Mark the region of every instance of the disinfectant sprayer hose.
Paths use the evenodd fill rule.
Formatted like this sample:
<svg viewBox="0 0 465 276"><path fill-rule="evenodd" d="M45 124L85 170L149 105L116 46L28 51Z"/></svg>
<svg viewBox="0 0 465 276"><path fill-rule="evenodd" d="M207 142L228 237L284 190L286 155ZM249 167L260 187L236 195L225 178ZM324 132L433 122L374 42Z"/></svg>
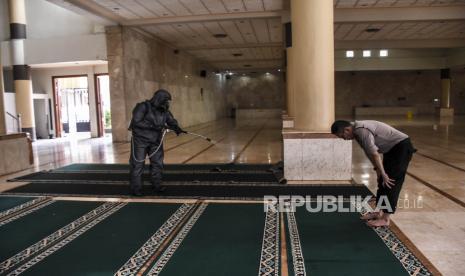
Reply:
<svg viewBox="0 0 465 276"><path fill-rule="evenodd" d="M158 151L163 143L164 138L166 134L168 131L166 128L163 132L162 137L160 141L160 143L157 147L155 151L148 155L148 157L149 159L158 152ZM135 155L134 142L133 138L131 136L131 141L132 145L131 149L132 153L132 157L135 161L140 163L141 162L145 162L145 158L146 160L145 156L144 159L140 160L136 159Z"/></svg>
<svg viewBox="0 0 465 276"><path fill-rule="evenodd" d="M149 159L158 152L162 145L166 134L166 133L170 131L168 129L164 129L160 143L157 147L155 151L149 154L148 157ZM184 133L199 137L211 143L214 143L212 139L202 135L195 133L190 132L186 132ZM133 138L131 138L131 142L132 146L131 150L132 152L132 158L137 162L145 162L145 158L142 160L140 160L136 159L134 151L134 142Z"/></svg>

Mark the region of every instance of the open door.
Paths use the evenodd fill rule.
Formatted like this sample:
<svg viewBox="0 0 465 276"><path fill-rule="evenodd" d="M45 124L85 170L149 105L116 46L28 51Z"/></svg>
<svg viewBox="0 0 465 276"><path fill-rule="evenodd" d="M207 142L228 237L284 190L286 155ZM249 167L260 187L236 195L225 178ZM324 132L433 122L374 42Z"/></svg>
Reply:
<svg viewBox="0 0 465 276"><path fill-rule="evenodd" d="M66 137L70 136L77 137L81 137L90 136L90 117L89 96L87 75L69 75L65 76L52 76L54 110L56 137Z"/></svg>

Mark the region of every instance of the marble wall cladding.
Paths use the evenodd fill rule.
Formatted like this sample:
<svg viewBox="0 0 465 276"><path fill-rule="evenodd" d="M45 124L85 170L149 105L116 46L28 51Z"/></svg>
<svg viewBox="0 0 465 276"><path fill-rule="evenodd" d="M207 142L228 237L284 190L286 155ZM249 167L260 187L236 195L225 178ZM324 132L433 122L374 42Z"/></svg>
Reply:
<svg viewBox="0 0 465 276"><path fill-rule="evenodd" d="M406 114L410 113L414 115L416 115L418 112L416 107L397 107L391 106L393 107L356 107L354 112L356 116L377 115L399 115L406 116Z"/></svg>
<svg viewBox="0 0 465 276"><path fill-rule="evenodd" d="M421 71L368 71L346 72L336 72L335 83L336 111L336 116L348 116L353 114L355 107L368 106L413 106L418 110L418 114L435 114L435 108L433 101L436 98L440 99L441 93L440 73L439 70L425 70ZM456 114L465 114L465 71L451 71L451 104L456 110Z"/></svg>
<svg viewBox="0 0 465 276"><path fill-rule="evenodd" d="M350 180L352 176L352 142L333 138L309 138L307 139L284 139L284 171L286 180L306 180L310 181L319 180L323 181L332 180L338 180L343 181Z"/></svg>
<svg viewBox="0 0 465 276"><path fill-rule="evenodd" d="M114 141L126 141L128 136L127 125L127 107L125 89L124 66L122 29L119 27L108 27L106 30L107 50L108 66L108 71L110 79L111 106L112 122L112 133Z"/></svg>
<svg viewBox="0 0 465 276"><path fill-rule="evenodd" d="M19 138L0 140L0 175L4 175L10 173L20 171L32 167L32 164L30 164L30 156L29 145L28 141L26 137Z"/></svg>
<svg viewBox="0 0 465 276"><path fill-rule="evenodd" d="M259 119L279 119L282 115L282 110L280 109L237 109L236 112L236 120L240 120Z"/></svg>
<svg viewBox="0 0 465 276"><path fill-rule="evenodd" d="M248 74L244 76L241 74L234 75L229 79L225 80L225 84L228 97L228 103L231 108L244 109L284 109L285 93L285 87L282 72L274 72L258 72L254 74Z"/></svg>
<svg viewBox="0 0 465 276"><path fill-rule="evenodd" d="M303 160L302 143L302 139L284 139L283 143L284 153L283 157L284 161L284 175L287 180L303 180Z"/></svg>
<svg viewBox="0 0 465 276"><path fill-rule="evenodd" d="M168 90L172 95L171 111L182 127L194 125L218 119L228 114L225 92L223 88L224 80L216 76L211 69L200 65L198 61L183 52L175 53L174 50L153 39L149 38L130 27L118 27L107 27L107 46L121 49L108 49L108 66L110 77L110 87L112 111L113 137L114 141L128 141L128 134L127 127L132 115L132 110L137 103L151 98L155 91L162 88ZM208 70L207 78L200 77L200 70Z"/></svg>

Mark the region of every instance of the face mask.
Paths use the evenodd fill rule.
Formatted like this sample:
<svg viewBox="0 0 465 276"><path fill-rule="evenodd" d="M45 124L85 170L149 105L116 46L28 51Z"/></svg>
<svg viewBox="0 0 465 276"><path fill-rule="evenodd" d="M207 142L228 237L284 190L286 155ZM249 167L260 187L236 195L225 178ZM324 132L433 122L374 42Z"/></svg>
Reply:
<svg viewBox="0 0 465 276"><path fill-rule="evenodd" d="M161 109L164 111L168 111L169 110L169 106L170 106L169 100L165 100L165 101L161 103L160 108Z"/></svg>

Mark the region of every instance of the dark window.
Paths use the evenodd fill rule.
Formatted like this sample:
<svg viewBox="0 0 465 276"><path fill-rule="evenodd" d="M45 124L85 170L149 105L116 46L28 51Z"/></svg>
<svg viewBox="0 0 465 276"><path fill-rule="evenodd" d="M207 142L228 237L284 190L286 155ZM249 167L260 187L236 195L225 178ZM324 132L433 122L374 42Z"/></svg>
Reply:
<svg viewBox="0 0 465 276"><path fill-rule="evenodd" d="M10 93L14 92L13 74L13 70L4 68L3 70L4 86L5 92L10 92Z"/></svg>

